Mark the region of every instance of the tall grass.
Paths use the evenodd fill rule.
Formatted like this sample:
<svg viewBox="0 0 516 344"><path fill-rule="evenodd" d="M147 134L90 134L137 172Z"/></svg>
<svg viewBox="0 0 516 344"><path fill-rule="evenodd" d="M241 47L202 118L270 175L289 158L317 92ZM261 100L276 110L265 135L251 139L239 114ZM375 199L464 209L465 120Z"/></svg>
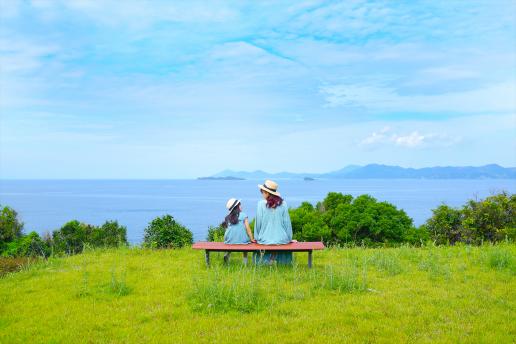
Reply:
<svg viewBox="0 0 516 344"><path fill-rule="evenodd" d="M272 301L267 296L265 288L260 286L256 279L256 270L251 270L239 268L224 268L216 267L210 271L208 278L195 277L192 284L192 288L189 294L189 302L193 310L207 313L237 311L235 312L248 313L262 310Z"/></svg>
<svg viewBox="0 0 516 344"><path fill-rule="evenodd" d="M487 252L487 262L489 267L495 269L499 270L508 269L514 270L515 266L514 261L515 260L513 255L507 248L499 246L492 246Z"/></svg>
<svg viewBox="0 0 516 344"><path fill-rule="evenodd" d="M306 268L306 254L296 254L293 267L243 265L236 259L225 266L221 255L213 255L211 268L205 268L202 253L188 249L170 250L126 249L89 251L80 255L49 260L49 263L33 265L26 270L0 278L0 343L53 342L188 342L202 343L219 342L365 342L477 342L510 343L516 334L514 322L516 305L516 277L513 273L516 245L499 245L413 248L408 246L382 249L355 248L331 249L314 253L314 268Z"/></svg>

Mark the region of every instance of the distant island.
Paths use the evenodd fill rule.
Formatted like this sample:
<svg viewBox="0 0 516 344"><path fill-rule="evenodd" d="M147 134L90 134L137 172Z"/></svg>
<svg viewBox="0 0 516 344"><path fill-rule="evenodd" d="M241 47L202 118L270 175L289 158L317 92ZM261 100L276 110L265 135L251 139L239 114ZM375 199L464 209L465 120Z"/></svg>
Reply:
<svg viewBox="0 0 516 344"><path fill-rule="evenodd" d="M208 177L200 177L196 179L201 180L246 180L243 178L231 176L227 176L219 177L212 176Z"/></svg>
<svg viewBox="0 0 516 344"><path fill-rule="evenodd" d="M351 165L339 170L326 173L293 173L289 172L271 173L259 170L251 172L243 171L224 170L210 177L206 177L201 179L221 179L228 180L255 179L259 180L268 178L273 179L301 179L308 181L316 178L319 179L516 179L516 167L505 167L495 164L491 164L477 167L471 166L458 166L415 168L406 168L398 166L393 166L377 164L370 164L365 166Z"/></svg>

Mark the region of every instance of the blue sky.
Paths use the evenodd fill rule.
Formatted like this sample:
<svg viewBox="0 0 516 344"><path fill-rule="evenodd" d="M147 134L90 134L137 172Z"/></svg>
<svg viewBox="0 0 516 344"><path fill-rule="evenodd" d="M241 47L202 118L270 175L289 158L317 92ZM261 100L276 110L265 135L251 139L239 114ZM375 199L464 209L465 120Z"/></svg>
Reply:
<svg viewBox="0 0 516 344"><path fill-rule="evenodd" d="M65 0L45 1L0 0L0 178L187 178L216 173L224 169L308 172L327 172L352 164L382 163L412 167L498 163L504 166L516 166L516 3L512 1L293 1L207 2Z"/></svg>

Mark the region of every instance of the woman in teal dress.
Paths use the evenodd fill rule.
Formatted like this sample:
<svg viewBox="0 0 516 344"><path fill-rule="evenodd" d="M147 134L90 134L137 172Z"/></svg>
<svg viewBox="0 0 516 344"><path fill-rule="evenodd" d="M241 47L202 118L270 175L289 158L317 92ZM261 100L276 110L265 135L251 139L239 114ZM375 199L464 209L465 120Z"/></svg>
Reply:
<svg viewBox="0 0 516 344"><path fill-rule="evenodd" d="M247 215L242 210L241 205L241 201L233 198L227 201L226 207L228 210L228 215L226 216L221 226L225 228L224 243L229 244L248 244L252 242L256 242L251 231ZM224 262L229 262L230 252L227 252L224 256ZM244 252L244 263L247 263L247 252Z"/></svg>
<svg viewBox="0 0 516 344"><path fill-rule="evenodd" d="M270 245L276 245L287 244L292 241L292 227L287 205L277 190L278 186L275 182L268 180L262 185L258 185L261 191L263 198L258 204L254 232L256 240L259 244ZM271 264L275 261L279 264L292 264L292 252L276 252L266 251L261 254L256 254L252 257L255 263Z"/></svg>

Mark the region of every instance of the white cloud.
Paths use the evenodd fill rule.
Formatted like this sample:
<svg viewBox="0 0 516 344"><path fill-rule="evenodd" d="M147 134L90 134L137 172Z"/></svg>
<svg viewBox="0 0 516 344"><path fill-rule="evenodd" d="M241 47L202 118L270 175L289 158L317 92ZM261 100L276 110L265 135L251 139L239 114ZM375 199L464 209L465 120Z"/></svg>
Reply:
<svg viewBox="0 0 516 344"><path fill-rule="evenodd" d="M431 139L436 136L431 134L429 135L423 135L421 134L417 131L413 131L413 132L407 135L403 136L393 135L392 139L395 144L401 146L410 147L408 148L420 146L422 144L426 141L431 140Z"/></svg>
<svg viewBox="0 0 516 344"><path fill-rule="evenodd" d="M371 133L371 134L359 142L361 146L378 146L388 144L394 145L396 146L410 148L436 146L450 146L461 141L461 137L443 134L429 133L422 133L418 130L414 130L408 133L401 134L393 132L390 127L385 127L379 131Z"/></svg>

